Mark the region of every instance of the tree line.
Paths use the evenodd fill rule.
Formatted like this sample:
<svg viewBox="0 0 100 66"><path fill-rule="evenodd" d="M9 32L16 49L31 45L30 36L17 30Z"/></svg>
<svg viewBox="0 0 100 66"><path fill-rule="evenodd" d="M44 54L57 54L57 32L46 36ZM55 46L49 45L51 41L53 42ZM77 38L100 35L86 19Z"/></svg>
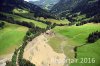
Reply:
<svg viewBox="0 0 100 66"><path fill-rule="evenodd" d="M100 17L98 16L93 17L95 18L88 20L84 21L80 21L82 22L76 24L76 26L80 26L88 23L100 23Z"/></svg>
<svg viewBox="0 0 100 66"><path fill-rule="evenodd" d="M97 32L94 32L90 34L89 35L87 39L88 44L89 43L93 43L97 41L99 38L100 40L100 32L99 31L95 31Z"/></svg>
<svg viewBox="0 0 100 66"><path fill-rule="evenodd" d="M3 28L5 24L5 23L0 21L0 28Z"/></svg>

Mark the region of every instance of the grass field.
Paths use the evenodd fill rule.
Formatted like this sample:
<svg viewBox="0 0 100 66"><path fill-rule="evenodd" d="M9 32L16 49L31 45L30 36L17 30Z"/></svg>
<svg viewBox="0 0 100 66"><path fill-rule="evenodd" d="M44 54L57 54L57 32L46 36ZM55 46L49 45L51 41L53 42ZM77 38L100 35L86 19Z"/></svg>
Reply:
<svg viewBox="0 0 100 66"><path fill-rule="evenodd" d="M68 47L66 47L70 45L71 46L79 46L85 44L86 44L86 39L90 33L91 33L98 30L99 32L100 30L100 24L96 24L90 23L88 24L86 24L82 26L65 26L61 27L60 25L60 27L58 26L53 29L55 32L67 38L66 42L67 42L65 46L64 44L64 52L67 57L71 58L73 58L69 56L75 56L71 54L74 54L69 51L74 48ZM99 61L100 61L99 55L100 57L100 51L99 53L100 47L99 48L100 44L100 40L98 40L98 41L92 44L88 44L78 48L77 53L77 59L81 60L79 59L82 58L92 58L90 59L95 58L96 63L90 64L92 63L86 63L82 62L84 63L79 63L81 61L77 61L79 62L74 64L69 65L72 66L99 66L100 65ZM54 46L58 47L61 45L58 43L59 46L58 46L54 44L50 45L55 49ZM60 41L62 41L61 39Z"/></svg>
<svg viewBox="0 0 100 66"><path fill-rule="evenodd" d="M64 53L67 57L68 58L74 58L74 54L75 55L73 51L74 45L71 44L75 44L75 42L69 39L68 38L57 33L56 32L56 36L49 39L48 44L53 48L55 52L60 53Z"/></svg>
<svg viewBox="0 0 100 66"><path fill-rule="evenodd" d="M79 47L77 52L78 56L77 54L78 63L71 64L70 66L100 66L100 50L99 52L100 48L100 40L98 40L98 41L92 44L84 45L86 46ZM84 60L85 61L82 61L82 57ZM90 59L89 60L89 58L90 58ZM87 59L87 60L86 61L86 59Z"/></svg>
<svg viewBox="0 0 100 66"><path fill-rule="evenodd" d="M67 37L76 42L77 42L77 45L81 45L85 43L86 41L86 39L90 33L91 33L98 30L99 32L100 30L100 24L95 24L89 23L91 24L86 24L82 26L68 26L58 27L54 28L54 32L55 30L56 32L61 34L62 35Z"/></svg>
<svg viewBox="0 0 100 66"><path fill-rule="evenodd" d="M14 8L12 12L15 13L29 13L29 11L24 9L15 8L15 10Z"/></svg>
<svg viewBox="0 0 100 66"><path fill-rule="evenodd" d="M25 35L27 30L28 30L28 28L21 26L13 24L8 23L4 22L6 23L3 29L0 29L0 55L2 55L10 53L14 51L15 49L16 48L20 46Z"/></svg>
<svg viewBox="0 0 100 66"><path fill-rule="evenodd" d="M50 45L50 47L51 45L54 50L55 51L59 53L61 53L62 52L60 48L61 44L63 41L64 40L60 37L56 37L58 36L51 38L50 39L48 42Z"/></svg>

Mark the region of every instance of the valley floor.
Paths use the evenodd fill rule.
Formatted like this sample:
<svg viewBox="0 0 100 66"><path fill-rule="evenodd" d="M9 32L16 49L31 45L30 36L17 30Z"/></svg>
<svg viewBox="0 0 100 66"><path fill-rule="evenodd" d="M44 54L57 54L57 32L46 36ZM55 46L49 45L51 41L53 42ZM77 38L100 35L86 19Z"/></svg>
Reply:
<svg viewBox="0 0 100 66"><path fill-rule="evenodd" d="M62 26L57 26L51 30L47 31L47 32L40 35L34 39L30 42L28 44L24 50L24 56L23 54L24 59L28 60L37 66L70 66L80 66L78 65L87 66L98 66L100 65L99 60L100 62L99 56L100 58L100 51L99 53L100 47L100 40L97 41L93 43L86 43L87 39L87 38L91 33L96 31L100 31L100 24L98 23L89 23L79 26L74 25L70 26L66 25ZM14 51L14 49L20 47L18 46L22 45L23 39L28 29L28 28L21 26L5 22L5 25L3 29L0 29L0 56L2 55L5 55L10 53ZM61 60L70 59L75 59L75 54L77 54L77 59L84 58L95 58L96 62L97 63L91 64L86 63L80 64L79 62L74 64L65 63ZM18 21L24 21L24 20L29 23L30 22L34 23L37 26L41 28L46 28L47 26L46 24L36 21L15 15L16 16L9 14L4 14L6 15L10 15L15 18L17 18ZM40 20L49 21L53 23L54 23L61 24L59 23L65 24L67 24L70 23L66 20L60 20L46 19L41 18ZM11 56L10 54L9 58L8 55L1 58L1 56L0 58L0 66L4 66L7 59L8 61ZM78 46L82 46L80 47L78 47L76 53L74 49L74 48ZM8 58L6 58L7 56Z"/></svg>

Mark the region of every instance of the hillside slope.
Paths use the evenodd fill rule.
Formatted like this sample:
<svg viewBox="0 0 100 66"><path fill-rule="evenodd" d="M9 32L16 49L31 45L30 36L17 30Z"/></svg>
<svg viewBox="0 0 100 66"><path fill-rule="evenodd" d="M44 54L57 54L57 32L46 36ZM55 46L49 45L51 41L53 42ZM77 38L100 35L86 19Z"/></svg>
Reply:
<svg viewBox="0 0 100 66"><path fill-rule="evenodd" d="M51 11L51 13L55 14L57 16L64 17L71 20L72 21L77 21L78 17L77 19L78 15L80 18L82 15L86 15L85 18L81 17L83 18L79 20L82 20L88 18L90 18L87 20L91 20L93 23L94 21L99 22L100 20L100 16L99 18L100 14L100 3L99 5L100 1L98 0L74 0L76 1L72 0L62 0L54 6Z"/></svg>
<svg viewBox="0 0 100 66"><path fill-rule="evenodd" d="M66 11L70 11L74 9L72 8L75 8L79 2L83 1L81 0L60 0L56 5L55 4L51 10L52 13L58 13Z"/></svg>
<svg viewBox="0 0 100 66"><path fill-rule="evenodd" d="M12 11L14 8L18 8L27 10L34 13L36 15L34 16L46 17L50 17L50 15L47 11L42 9L36 5L30 3L23 0L1 0L0 5L0 11L4 12L8 12L12 13Z"/></svg>
<svg viewBox="0 0 100 66"><path fill-rule="evenodd" d="M44 9L50 10L55 4L59 2L59 0L41 0L37 1L31 1L29 2L35 4Z"/></svg>
<svg viewBox="0 0 100 66"><path fill-rule="evenodd" d="M73 12L79 12L87 14L89 16L93 16L99 14L100 14L100 3L99 5L100 1L98 0L89 0L91 1L87 0L84 0L80 2L73 10Z"/></svg>

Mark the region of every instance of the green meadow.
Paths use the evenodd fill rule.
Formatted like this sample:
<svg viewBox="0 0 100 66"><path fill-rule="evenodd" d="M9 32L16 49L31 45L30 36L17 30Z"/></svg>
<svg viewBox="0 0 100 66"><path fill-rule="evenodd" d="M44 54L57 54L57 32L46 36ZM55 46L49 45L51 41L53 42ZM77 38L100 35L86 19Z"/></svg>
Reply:
<svg viewBox="0 0 100 66"><path fill-rule="evenodd" d="M49 18L45 19L42 17L37 19L40 19L38 20L47 21L52 23L61 24L68 24L70 22L66 19L61 20L51 19Z"/></svg>
<svg viewBox="0 0 100 66"><path fill-rule="evenodd" d="M24 37L28 29L27 27L26 29L26 27L13 24L12 24L5 22L5 25L3 29L0 29L0 55L8 54L11 53L16 49L14 48L18 48L22 43Z"/></svg>
<svg viewBox="0 0 100 66"><path fill-rule="evenodd" d="M77 26L73 25L74 26L69 26L57 27L53 29L54 31L64 36L65 36L74 41L77 43L76 46L81 45L85 43L86 43L86 39L90 33L97 31L100 31L100 24L96 24L90 23L91 24L86 24L81 26Z"/></svg>
<svg viewBox="0 0 100 66"><path fill-rule="evenodd" d="M94 43L83 46L78 48L77 51L77 55L78 63L74 63L69 66L100 66L100 50L99 52L100 48L100 40L99 40ZM86 59L87 59L87 60L86 61Z"/></svg>
<svg viewBox="0 0 100 66"><path fill-rule="evenodd" d="M74 50L73 50L75 46L80 46L82 47L78 47L77 49L77 53L76 51L77 55L77 59L80 60L76 63L70 64L70 66L98 66L100 65L99 60L100 62L100 50L99 52L100 48L100 40L99 40L94 43L86 43L87 40L86 40L90 33L94 32L95 31L100 31L100 24L97 24L90 23L80 26L74 26L76 25L70 26L61 26L63 27L59 26L61 27L58 26L53 29L53 30L56 34L56 36L59 36L63 38L58 39L60 38L55 39L57 38L51 38L49 42L50 46L57 52L61 52L58 50L61 50L61 47L59 46L63 45L63 50L65 54L68 58L74 58L75 54ZM80 63L82 58L84 59L87 58L88 60L88 61L83 61L83 63ZM65 43L62 44L61 42L63 42L64 40L65 39ZM91 63L87 63L89 62L89 58L90 58L90 61ZM87 44L85 45L82 44ZM80 45L84 45L82 46ZM95 62L93 63L91 62Z"/></svg>

